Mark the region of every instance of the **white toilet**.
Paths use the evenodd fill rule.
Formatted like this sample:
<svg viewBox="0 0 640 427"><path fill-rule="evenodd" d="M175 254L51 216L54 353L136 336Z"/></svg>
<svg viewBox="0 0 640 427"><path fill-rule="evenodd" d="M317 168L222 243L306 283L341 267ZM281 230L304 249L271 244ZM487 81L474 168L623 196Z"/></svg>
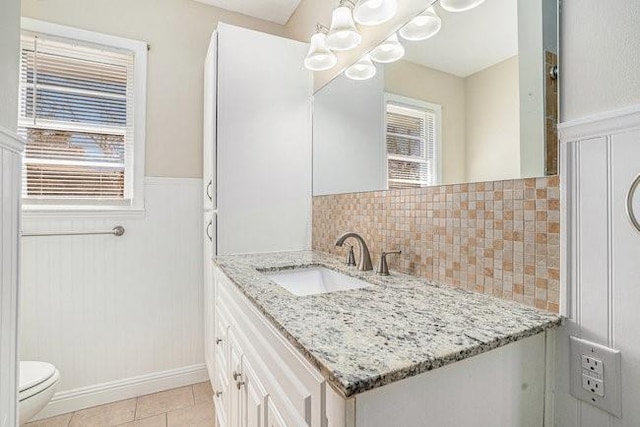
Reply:
<svg viewBox="0 0 640 427"><path fill-rule="evenodd" d="M29 421L49 403L55 391L60 375L57 369L51 364L45 362L31 361L20 361L19 391L19 419L21 425Z"/></svg>

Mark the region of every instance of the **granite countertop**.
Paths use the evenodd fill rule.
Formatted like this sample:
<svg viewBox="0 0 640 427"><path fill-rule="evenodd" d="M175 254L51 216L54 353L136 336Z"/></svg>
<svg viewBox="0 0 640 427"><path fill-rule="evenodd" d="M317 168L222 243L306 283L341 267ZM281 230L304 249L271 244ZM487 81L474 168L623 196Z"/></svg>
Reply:
<svg viewBox="0 0 640 427"><path fill-rule="evenodd" d="M393 272L387 277L376 276L374 272L360 272L332 255L311 251L225 256L216 257L214 261L248 298L322 374L336 391L348 397L476 355L540 333L561 323L559 316L513 302L430 282L411 276ZM263 273L310 266L323 266L371 283L369 287L308 296L296 296L272 281Z"/></svg>

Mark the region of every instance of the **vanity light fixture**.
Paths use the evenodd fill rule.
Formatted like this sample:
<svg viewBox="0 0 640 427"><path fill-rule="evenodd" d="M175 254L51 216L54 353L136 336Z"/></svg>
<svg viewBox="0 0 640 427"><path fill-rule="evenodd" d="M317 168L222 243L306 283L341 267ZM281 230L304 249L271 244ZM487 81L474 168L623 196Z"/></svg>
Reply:
<svg viewBox="0 0 640 427"><path fill-rule="evenodd" d="M337 62L337 57L327 46L326 40L327 36L325 32L327 28L319 24L316 27L316 32L311 38L309 51L304 61L304 64L306 68L312 71L324 71L333 68Z"/></svg>
<svg viewBox="0 0 640 427"><path fill-rule="evenodd" d="M355 21L359 24L369 26L378 25L388 21L396 15L397 11L397 0L359 0L354 9L353 14Z"/></svg>
<svg viewBox="0 0 640 427"><path fill-rule="evenodd" d="M331 26L328 34L326 40L328 48L335 51L344 51L352 49L359 45L362 39L355 25L352 14L352 9L349 5L351 2L343 0L340 4L333 12Z"/></svg>
<svg viewBox="0 0 640 427"><path fill-rule="evenodd" d="M440 0L440 6L447 11L452 12L462 12L470 10L482 4L486 0Z"/></svg>
<svg viewBox="0 0 640 427"><path fill-rule="evenodd" d="M373 63L369 54L366 54L357 62L345 70L345 74L349 79L356 80L366 80L371 78L375 76L376 72L376 67Z"/></svg>
<svg viewBox="0 0 640 427"><path fill-rule="evenodd" d="M398 35L395 33L379 45L371 52L371 59L380 63L392 63L402 58L405 53L405 48L398 40Z"/></svg>
<svg viewBox="0 0 640 427"><path fill-rule="evenodd" d="M440 31L442 24L441 18L437 14L434 8L430 7L429 9L414 18L399 31L400 34L404 39L412 41L422 41L434 36Z"/></svg>

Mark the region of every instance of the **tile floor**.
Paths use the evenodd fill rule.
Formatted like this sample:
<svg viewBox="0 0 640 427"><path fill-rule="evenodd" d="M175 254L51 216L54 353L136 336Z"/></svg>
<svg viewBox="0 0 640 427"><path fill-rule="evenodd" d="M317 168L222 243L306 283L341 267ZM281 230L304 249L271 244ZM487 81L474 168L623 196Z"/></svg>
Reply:
<svg viewBox="0 0 640 427"><path fill-rule="evenodd" d="M214 427L215 421L211 384L208 381L190 386L183 387L99 406L89 408L74 412L25 424L29 427L183 427Z"/></svg>

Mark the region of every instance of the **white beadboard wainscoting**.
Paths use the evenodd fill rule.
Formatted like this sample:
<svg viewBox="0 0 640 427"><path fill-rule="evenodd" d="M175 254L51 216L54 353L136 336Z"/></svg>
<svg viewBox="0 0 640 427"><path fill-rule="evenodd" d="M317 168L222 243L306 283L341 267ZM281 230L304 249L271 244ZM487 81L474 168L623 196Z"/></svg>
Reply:
<svg viewBox="0 0 640 427"><path fill-rule="evenodd" d="M61 378L57 392L49 406L40 414L41 418L99 404L206 380L204 364L202 327L203 249L201 179L147 178L145 182L145 215L97 214L87 217L26 213L23 220L23 232L50 231L108 230L121 224L127 230L122 238L109 235L38 237L22 237L22 276L20 314L20 344L22 360L41 360L53 363L60 370Z"/></svg>
<svg viewBox="0 0 640 427"><path fill-rule="evenodd" d="M0 268L0 427L12 427L16 425L17 415L17 404L15 391L17 386L17 343L18 311L19 255L18 232L20 216L20 189L23 143L14 133L0 126L0 201Z"/></svg>
<svg viewBox="0 0 640 427"><path fill-rule="evenodd" d="M555 396L555 427L640 427L640 279L640 232L634 229L626 213L626 198L633 181L640 172L640 106L560 125L562 166L562 205L564 210L563 241L566 256L563 270L566 289L562 311L568 318L566 325L558 332ZM622 418L617 418L569 396L569 335L574 335L622 351ZM634 213L640 217L640 188L635 194Z"/></svg>

